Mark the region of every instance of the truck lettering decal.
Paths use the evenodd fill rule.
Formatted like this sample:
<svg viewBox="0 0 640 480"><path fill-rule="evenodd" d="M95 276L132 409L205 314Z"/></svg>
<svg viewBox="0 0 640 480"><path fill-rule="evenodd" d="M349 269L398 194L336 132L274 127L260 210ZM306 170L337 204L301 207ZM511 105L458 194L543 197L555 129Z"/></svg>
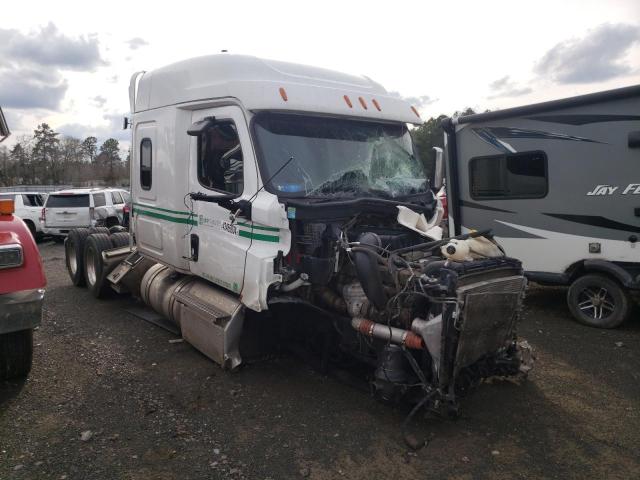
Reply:
<svg viewBox="0 0 640 480"><path fill-rule="evenodd" d="M222 222L221 229L231 234L236 235L238 234L238 229L234 224L227 222Z"/></svg>

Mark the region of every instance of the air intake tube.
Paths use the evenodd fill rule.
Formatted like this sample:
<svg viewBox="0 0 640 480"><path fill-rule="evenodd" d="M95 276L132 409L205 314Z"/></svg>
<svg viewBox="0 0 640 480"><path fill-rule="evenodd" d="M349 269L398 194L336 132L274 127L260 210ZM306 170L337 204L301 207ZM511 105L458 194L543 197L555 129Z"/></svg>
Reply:
<svg viewBox="0 0 640 480"><path fill-rule="evenodd" d="M353 255L357 276L369 301L380 311L384 310L388 299L384 290L380 270L378 264L377 247L381 247L381 240L377 234L370 232L366 232L359 236L360 249L354 250Z"/></svg>

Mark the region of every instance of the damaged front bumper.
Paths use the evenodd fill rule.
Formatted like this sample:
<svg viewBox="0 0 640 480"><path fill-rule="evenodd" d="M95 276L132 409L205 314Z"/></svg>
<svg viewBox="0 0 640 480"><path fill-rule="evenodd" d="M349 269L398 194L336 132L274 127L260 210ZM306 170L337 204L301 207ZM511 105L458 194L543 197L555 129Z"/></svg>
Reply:
<svg viewBox="0 0 640 480"><path fill-rule="evenodd" d="M42 315L42 306L45 290L43 289L34 289L8 293L0 295L0 334L4 334L24 330L32 329L40 324Z"/></svg>

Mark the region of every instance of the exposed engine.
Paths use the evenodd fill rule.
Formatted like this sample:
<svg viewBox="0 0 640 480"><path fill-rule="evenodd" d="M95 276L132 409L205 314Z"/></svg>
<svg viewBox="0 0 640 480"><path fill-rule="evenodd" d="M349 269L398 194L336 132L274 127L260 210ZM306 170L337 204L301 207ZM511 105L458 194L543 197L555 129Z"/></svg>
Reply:
<svg viewBox="0 0 640 480"><path fill-rule="evenodd" d="M303 349L319 354L325 367L350 361L363 366L373 392L383 401L395 401L403 398L441 413L454 414L458 411L458 399L486 378L494 376L513 376L527 373L532 364L532 354L526 342L517 342L515 329L523 299L526 281L519 261L507 257L486 232L463 235L454 239L432 240L398 224L388 225L357 217L343 223L292 222L294 245L286 257L281 256L276 260L275 271L283 276L283 283L271 293L270 307L278 311L278 316L289 317L286 333L307 339Z"/></svg>

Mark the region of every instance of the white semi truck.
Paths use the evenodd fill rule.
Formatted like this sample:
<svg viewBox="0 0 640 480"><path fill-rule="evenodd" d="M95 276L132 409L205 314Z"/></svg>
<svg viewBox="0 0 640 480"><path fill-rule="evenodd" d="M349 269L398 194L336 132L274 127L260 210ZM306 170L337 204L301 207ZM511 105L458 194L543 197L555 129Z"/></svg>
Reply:
<svg viewBox="0 0 640 480"><path fill-rule="evenodd" d="M434 193L442 184L441 166L432 180L414 148L408 126L421 123L417 110L369 79L311 67L236 55L215 55L191 59L131 77L130 92L132 140L131 171L132 214L130 232L109 233L106 229L76 229L69 233L65 248L68 271L75 285L86 285L97 298L111 291L132 293L176 325L184 339L226 369L242 364L241 340L278 339L274 342L318 357L324 367L360 364L376 393L385 401L405 397L421 405L450 412L457 410L459 396L486 377L518 375L530 368L530 350L517 340L515 330L526 284L520 262L505 256L497 244L476 232L453 239L441 239L442 208ZM246 328L250 320L260 333Z"/></svg>

